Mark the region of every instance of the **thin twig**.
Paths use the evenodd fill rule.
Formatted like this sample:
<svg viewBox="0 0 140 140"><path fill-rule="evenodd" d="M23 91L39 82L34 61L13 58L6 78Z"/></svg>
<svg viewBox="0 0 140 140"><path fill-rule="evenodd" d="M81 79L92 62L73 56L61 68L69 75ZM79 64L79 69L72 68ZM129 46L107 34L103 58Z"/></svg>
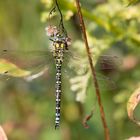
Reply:
<svg viewBox="0 0 140 140"><path fill-rule="evenodd" d="M80 26L83 34L85 45L88 56L88 58L90 66L92 72L93 80L96 92L96 95L97 97L100 110L101 117L104 130L105 135L105 139L108 140L110 140L109 129L108 129L105 117L105 115L103 107L101 100L99 86L97 81L95 69L93 65L92 59L89 47L87 39L85 26L82 14L80 5L79 0L76 0L76 2L79 18L80 22Z"/></svg>
<svg viewBox="0 0 140 140"><path fill-rule="evenodd" d="M60 20L59 27L61 27L63 32L64 32L67 37L67 31L65 29L63 20L63 16L60 8L58 2L58 0L55 0L55 3L60 15Z"/></svg>

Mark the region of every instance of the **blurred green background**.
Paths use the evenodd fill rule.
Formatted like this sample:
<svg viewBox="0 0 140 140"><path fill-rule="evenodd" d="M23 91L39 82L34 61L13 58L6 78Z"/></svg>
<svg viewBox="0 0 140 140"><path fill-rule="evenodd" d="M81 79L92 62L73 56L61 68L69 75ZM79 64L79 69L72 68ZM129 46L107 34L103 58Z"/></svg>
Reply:
<svg viewBox="0 0 140 140"><path fill-rule="evenodd" d="M0 82L0 123L3 127L9 139L10 140L82 140L104 140L104 132L101 121L99 110L91 77L83 73L81 75L81 87L77 88L79 90L74 92L70 89L77 84L67 82L69 79L78 78L79 75L75 74L75 77L71 77L68 71L63 75L63 87L62 85L63 94L62 98L61 125L60 129L56 131L54 128L55 100L55 68L53 63L51 63L52 69L41 77L31 82L26 82L25 80L12 78L6 80L2 79ZM81 5L86 26L89 44L92 51L97 57L93 60L97 66L101 54L102 55L108 53L119 57L120 61L116 67L110 70L100 71L103 75L110 77L115 83L115 88L109 87L106 89L101 88L101 96L107 121L111 136L111 140L124 140L130 137L140 135L139 127L132 123L128 118L126 109L126 105L129 97L139 85L140 75L140 53L140 13L139 11L140 5L138 4L127 7L129 0L86 0L81 0ZM45 28L49 23L47 18L49 12L53 6L53 1L47 0L32 0L0 0L0 48L22 48L31 50L48 49L49 44L49 40L45 33ZM72 40L71 48L75 50L75 53L83 58L82 62L87 59L83 41L81 36L75 4L75 0L58 0L64 17L64 23L67 31ZM83 128L82 121L87 114L89 114L93 107L95 108L93 116L89 122L89 129ZM140 116L139 111L137 107L136 113L137 117ZM58 24L54 17L52 22L53 22ZM82 102L76 102L77 97ZM91 71L87 66L87 70Z"/></svg>

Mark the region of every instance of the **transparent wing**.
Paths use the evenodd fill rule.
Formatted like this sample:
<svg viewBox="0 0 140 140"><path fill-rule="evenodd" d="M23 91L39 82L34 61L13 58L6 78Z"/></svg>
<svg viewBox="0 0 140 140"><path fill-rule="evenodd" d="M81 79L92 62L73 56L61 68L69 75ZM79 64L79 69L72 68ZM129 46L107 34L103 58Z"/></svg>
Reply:
<svg viewBox="0 0 140 140"><path fill-rule="evenodd" d="M48 70L51 65L54 65L54 59L51 52L48 50L27 50L13 49L1 48L0 51L0 60L1 58L0 65L0 72L1 76L9 76L22 77L26 78L26 80L30 81L34 79L35 78L39 77L44 74ZM70 51L69 51L65 53L64 58L64 62L62 67L64 68L66 72L69 77L81 75L85 75L86 72L89 71L89 65L87 57L80 57L75 55ZM117 66L115 65L121 64L120 61L117 56L106 55L102 55L98 60L95 65L98 73L98 69L102 69L108 70L113 69ZM97 74L97 78L99 82L101 87L105 89L104 87L109 87L113 89L114 89L115 85L115 83L110 79L100 74ZM3 59L7 63L3 65L2 63ZM11 64L15 65L16 66L11 66Z"/></svg>
<svg viewBox="0 0 140 140"><path fill-rule="evenodd" d="M82 102L84 102L87 95L87 90L89 85L91 85L94 89L92 78L93 80L91 73L89 72L86 73L81 75L77 75L74 77L70 78L70 81L71 89L76 95L76 100ZM111 79L100 74L96 73L96 77L98 82L99 87L98 88L103 91L112 90L116 89L116 83L112 80Z"/></svg>
<svg viewBox="0 0 140 140"><path fill-rule="evenodd" d="M24 77L30 76L29 80L30 79L34 79L33 78L41 76L43 73L44 72L51 66L51 62L53 62L53 59L50 51L49 53L49 50L17 50L4 48L0 48L0 71L1 77L5 76L22 77L26 78Z"/></svg>
<svg viewBox="0 0 140 140"><path fill-rule="evenodd" d="M114 80L109 77L99 73L96 73L97 79L99 86L100 89L103 90L113 90L117 88L117 85Z"/></svg>
<svg viewBox="0 0 140 140"><path fill-rule="evenodd" d="M71 70L71 74L72 73L76 74L70 78L71 88L76 94L76 96L77 100L83 102L86 97L86 93L88 85L93 82L89 82L92 80L92 76L88 60L87 56L79 57L79 55L73 55L71 52L70 57L71 61L69 61L68 66ZM96 72L96 76L99 86L100 90L113 90L117 88L117 84L114 81L114 80L100 73L101 72L108 71L107 75L108 73L114 71L116 71L119 65L121 65L121 60L118 56L112 55L103 55L98 57L98 60L93 54L93 60ZM69 72L68 74L70 74Z"/></svg>
<svg viewBox="0 0 140 140"><path fill-rule="evenodd" d="M118 56L114 55L101 55L97 57L97 56L92 54L92 60L97 73L102 72L109 72L116 71L122 63L122 59ZM83 73L89 69L89 65L88 58L85 54L85 56L80 56L74 52L73 54L73 52L69 52L67 57L66 59L68 58L69 60L67 64L70 69L74 69L78 74Z"/></svg>
<svg viewBox="0 0 140 140"><path fill-rule="evenodd" d="M97 71L98 70L116 70L122 63L122 59L121 57L116 55L110 54L101 55L91 54L92 58L92 60ZM68 52L68 57L72 63L68 64L71 66L71 65L75 65L75 66L88 64L88 58L86 52L83 56L79 56L81 55L77 53L76 55L76 52L72 52L72 50L70 50L69 54Z"/></svg>

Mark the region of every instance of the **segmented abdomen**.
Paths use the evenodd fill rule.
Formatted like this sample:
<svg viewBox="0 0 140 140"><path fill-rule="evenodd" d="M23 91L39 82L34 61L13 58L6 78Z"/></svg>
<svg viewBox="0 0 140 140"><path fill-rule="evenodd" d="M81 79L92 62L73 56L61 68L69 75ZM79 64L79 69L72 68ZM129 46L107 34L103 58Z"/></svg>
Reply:
<svg viewBox="0 0 140 140"><path fill-rule="evenodd" d="M56 107L55 122L55 129L59 127L60 123L60 112L61 98L61 64L56 64L56 83L55 87L56 93L55 92L56 98Z"/></svg>

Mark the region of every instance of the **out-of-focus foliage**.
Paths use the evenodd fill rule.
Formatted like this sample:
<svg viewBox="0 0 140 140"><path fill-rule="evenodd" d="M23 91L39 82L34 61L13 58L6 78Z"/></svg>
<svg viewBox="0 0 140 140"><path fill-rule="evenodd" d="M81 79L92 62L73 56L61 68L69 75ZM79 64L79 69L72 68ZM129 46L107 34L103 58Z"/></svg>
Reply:
<svg viewBox="0 0 140 140"><path fill-rule="evenodd" d="M62 91L63 89L62 102L62 108L61 129L57 131L54 130L55 97L54 95L55 71L54 67L46 74L30 83L27 83L21 79L15 80L10 79L6 81L0 80L0 121L10 140L26 140L35 139L44 140L48 139L55 140L55 139L60 140L66 139L71 140L84 140L86 139L91 140L95 139L100 140L104 139L104 133L102 127L98 106L96 104L96 98L86 53L82 39L74 0L58 0L64 16L64 23L68 33L72 39L71 52L80 60L78 66L74 59L67 65L71 65L73 71L64 73ZM116 87L114 90L104 89L101 88L101 95L112 140L120 140L139 135L139 131L136 125L129 120L127 115L126 106L129 97L135 89L139 85L140 75L139 71L140 67L139 55L140 49L140 19L139 4L130 6L128 6L130 0L111 0L107 1L103 0L87 0L89 1L81 0L81 5L86 27L88 39L95 66L96 68L98 66L100 55L115 55L121 59L122 61L117 69L103 70L99 71L103 74L111 78L116 83ZM56 19L57 12L55 13L50 22L48 15L53 5L53 1L49 0L31 1L23 1L13 0L15 1L6 0L4 1L0 1L0 47L15 48L13 49L19 48L33 50L48 48L49 43L44 30L45 26L51 24L59 22ZM95 104L95 113L89 122L89 129L86 130L82 125L82 121L85 115L89 113ZM75 102L75 95L78 101L84 101L84 104ZM140 114L138 108L136 110L136 115ZM76 94L74 94L69 88L71 87ZM71 73L76 75L73 78ZM71 86L67 81L71 81ZM115 61L113 66L116 66ZM42 20L45 23L41 23Z"/></svg>
<svg viewBox="0 0 140 140"><path fill-rule="evenodd" d="M140 138L140 137L132 137L127 140L139 140Z"/></svg>
<svg viewBox="0 0 140 140"><path fill-rule="evenodd" d="M140 102L140 88L139 88L135 90L132 94L128 101L127 106L127 110L129 118L138 125L140 126L140 122L137 120L136 119L134 116L134 111L136 107L137 107Z"/></svg>
<svg viewBox="0 0 140 140"><path fill-rule="evenodd" d="M130 1L128 5L128 6L139 3L140 1L138 0L130 0Z"/></svg>
<svg viewBox="0 0 140 140"><path fill-rule="evenodd" d="M4 59L0 59L0 74L3 75L5 74L16 77L22 77L29 76L30 75L30 71L23 70L19 68L19 67L12 63L11 63ZM13 71L10 71L11 70Z"/></svg>

